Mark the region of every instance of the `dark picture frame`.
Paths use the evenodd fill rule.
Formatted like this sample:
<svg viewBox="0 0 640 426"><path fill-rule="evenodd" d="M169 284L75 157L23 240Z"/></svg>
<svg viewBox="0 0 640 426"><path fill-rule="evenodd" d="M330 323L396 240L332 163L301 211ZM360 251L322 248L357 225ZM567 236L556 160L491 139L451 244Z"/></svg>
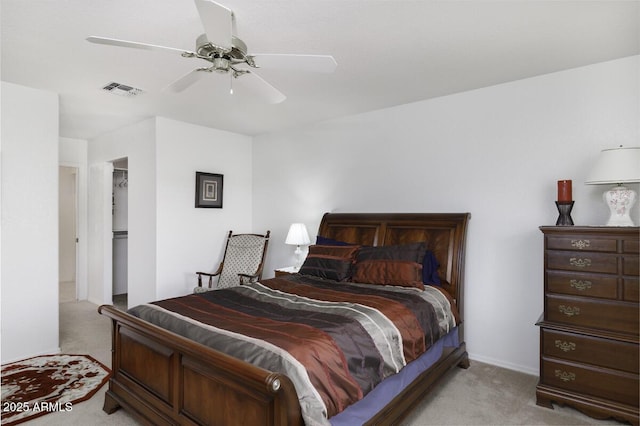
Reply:
<svg viewBox="0 0 640 426"><path fill-rule="evenodd" d="M196 172L195 199L195 208L222 208L223 204L223 175L219 174L200 172Z"/></svg>

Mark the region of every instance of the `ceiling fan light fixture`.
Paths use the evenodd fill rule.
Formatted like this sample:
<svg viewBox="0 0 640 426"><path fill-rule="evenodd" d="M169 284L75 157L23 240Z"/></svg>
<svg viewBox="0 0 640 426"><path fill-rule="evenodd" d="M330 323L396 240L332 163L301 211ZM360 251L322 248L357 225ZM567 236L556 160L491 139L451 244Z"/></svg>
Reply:
<svg viewBox="0 0 640 426"><path fill-rule="evenodd" d="M224 57L216 57L212 59L213 69L217 72L222 73L226 73L229 71L230 67L230 62L228 58Z"/></svg>

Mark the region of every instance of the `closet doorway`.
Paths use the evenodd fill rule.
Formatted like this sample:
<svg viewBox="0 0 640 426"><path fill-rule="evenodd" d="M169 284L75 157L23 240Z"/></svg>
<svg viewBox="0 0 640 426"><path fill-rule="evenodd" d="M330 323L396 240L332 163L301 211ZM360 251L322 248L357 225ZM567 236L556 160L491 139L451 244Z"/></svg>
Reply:
<svg viewBox="0 0 640 426"><path fill-rule="evenodd" d="M128 158L113 161L112 210L113 253L112 270L112 288L113 302L116 307L126 310L128 303Z"/></svg>
<svg viewBox="0 0 640 426"><path fill-rule="evenodd" d="M59 166L59 286L59 303L74 302L78 299L77 292L77 244L78 240L77 236L78 210L78 168L67 166Z"/></svg>

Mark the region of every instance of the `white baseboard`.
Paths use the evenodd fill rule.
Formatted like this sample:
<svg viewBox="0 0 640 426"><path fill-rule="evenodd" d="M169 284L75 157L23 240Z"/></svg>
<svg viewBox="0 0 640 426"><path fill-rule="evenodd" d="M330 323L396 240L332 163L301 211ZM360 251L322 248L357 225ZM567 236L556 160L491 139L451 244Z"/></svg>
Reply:
<svg viewBox="0 0 640 426"><path fill-rule="evenodd" d="M502 360L500 360L471 353L469 353L470 360L484 363L503 368L535 376L539 376L539 369L533 369L529 367L521 365L509 363Z"/></svg>

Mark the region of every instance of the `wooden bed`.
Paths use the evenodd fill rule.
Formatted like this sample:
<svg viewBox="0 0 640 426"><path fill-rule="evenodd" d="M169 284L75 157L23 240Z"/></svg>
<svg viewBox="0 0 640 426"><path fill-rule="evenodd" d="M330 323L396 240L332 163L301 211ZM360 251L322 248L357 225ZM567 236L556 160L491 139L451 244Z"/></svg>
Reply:
<svg viewBox="0 0 640 426"><path fill-rule="evenodd" d="M111 306L103 305L97 310L112 319L112 367L113 373L105 396L104 411L110 414L122 406L143 424L227 425L303 425L299 403L291 379L281 374L267 371L150 324ZM463 293L465 238L469 214L377 213L327 213L323 217L318 234L333 239L366 245L385 246L426 241L440 263L439 276L447 282L442 285L455 299L462 321L463 315ZM460 345L456 348L448 348L434 365L423 373L389 404L383 407L367 424L394 424L406 416L444 376L452 367L459 366L465 368L469 365L463 337L463 323L458 328Z"/></svg>

